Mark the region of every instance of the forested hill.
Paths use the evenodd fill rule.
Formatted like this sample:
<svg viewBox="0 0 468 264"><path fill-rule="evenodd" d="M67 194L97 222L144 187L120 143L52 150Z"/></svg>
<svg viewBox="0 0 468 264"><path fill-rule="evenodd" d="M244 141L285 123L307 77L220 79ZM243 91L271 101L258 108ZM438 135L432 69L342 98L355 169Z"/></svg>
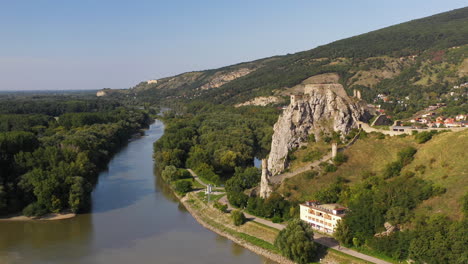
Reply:
<svg viewBox="0 0 468 264"><path fill-rule="evenodd" d="M130 90L120 91L128 98L135 98L150 102L161 101L170 101L205 100L209 98L210 102L234 104L244 102L257 96L275 95L282 96L287 88L294 86L309 77L320 73L335 72L341 76L340 81L349 92L356 88L361 90L365 100L372 102L378 94L386 94L397 101L407 97L411 98L404 107L393 105L386 106L390 112L414 112L443 97L450 92L451 87L467 81L468 63L467 57L468 51L468 7L463 8L400 24L341 40L306 51L282 56L277 56L250 62L238 64L217 69L185 73L151 82L142 82ZM122 93L110 93L116 96Z"/></svg>

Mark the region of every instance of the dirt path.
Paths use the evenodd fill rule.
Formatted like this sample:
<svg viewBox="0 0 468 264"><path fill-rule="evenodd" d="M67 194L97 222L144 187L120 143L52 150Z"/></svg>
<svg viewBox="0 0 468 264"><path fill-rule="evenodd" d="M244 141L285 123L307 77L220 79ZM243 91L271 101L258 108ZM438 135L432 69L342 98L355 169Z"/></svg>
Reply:
<svg viewBox="0 0 468 264"><path fill-rule="evenodd" d="M299 168L292 172L283 173L272 177L270 178L270 182L273 184L280 184L285 179L293 177L299 174L310 170L318 166L323 162L327 162L327 161L331 160L332 156L331 153L329 153L318 160L307 164L302 167ZM348 143L344 146L338 149L338 153L339 152L343 151L355 143L359 137L360 133L356 133L358 134Z"/></svg>
<svg viewBox="0 0 468 264"><path fill-rule="evenodd" d="M207 184L204 183L192 169L187 169L187 170L197 182L206 187L207 187Z"/></svg>

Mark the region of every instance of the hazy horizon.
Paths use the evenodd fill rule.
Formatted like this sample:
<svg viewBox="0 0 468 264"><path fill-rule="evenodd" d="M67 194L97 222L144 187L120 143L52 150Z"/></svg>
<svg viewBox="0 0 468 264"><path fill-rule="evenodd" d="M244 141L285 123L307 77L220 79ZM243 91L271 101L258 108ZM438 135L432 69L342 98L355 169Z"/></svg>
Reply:
<svg viewBox="0 0 468 264"><path fill-rule="evenodd" d="M427 1L417 0L409 2L401 0L391 1L331 1L315 3L303 0L293 2L261 0L254 3L243 1L222 3L218 1L172 1L168 3L161 1L100 1L96 3L89 1L66 3L61 1L21 2L4 3L0 12L0 23L7 26L0 27L0 33L4 39L0 53L0 91L75 90L96 90L104 88L128 88L144 80L162 78L190 71L211 69L272 56L303 51L338 40L389 26L466 6L466 1Z"/></svg>

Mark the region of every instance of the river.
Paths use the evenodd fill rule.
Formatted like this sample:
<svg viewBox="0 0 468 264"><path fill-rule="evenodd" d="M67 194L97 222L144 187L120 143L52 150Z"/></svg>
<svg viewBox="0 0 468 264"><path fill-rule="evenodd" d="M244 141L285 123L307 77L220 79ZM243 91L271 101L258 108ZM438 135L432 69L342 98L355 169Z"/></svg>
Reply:
<svg viewBox="0 0 468 264"><path fill-rule="evenodd" d="M102 172L92 194L92 208L91 213L79 215L71 219L52 221L0 222L0 263L121 263L262 263L269 261L200 226L177 200L165 183L155 176L152 155L152 145L163 133L163 124L157 120L146 132L145 136L131 142L112 158L106 171Z"/></svg>

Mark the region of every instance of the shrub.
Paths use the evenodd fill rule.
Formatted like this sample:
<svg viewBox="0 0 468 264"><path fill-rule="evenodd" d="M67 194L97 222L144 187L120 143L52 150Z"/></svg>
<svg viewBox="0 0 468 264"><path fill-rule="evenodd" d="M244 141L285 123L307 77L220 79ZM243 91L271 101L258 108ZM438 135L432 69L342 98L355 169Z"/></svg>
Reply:
<svg viewBox="0 0 468 264"><path fill-rule="evenodd" d="M320 165L322 166L325 173L331 172L335 172L337 169L337 167L335 165L328 163L325 162Z"/></svg>
<svg viewBox="0 0 468 264"><path fill-rule="evenodd" d="M314 150L308 153L303 157L302 162L309 162L320 159L322 155L322 153L320 151Z"/></svg>
<svg viewBox="0 0 468 264"><path fill-rule="evenodd" d="M402 168L402 166L401 162L398 161L387 164L386 166L383 173L383 177L384 179L388 179L393 177L398 176Z"/></svg>
<svg viewBox="0 0 468 264"><path fill-rule="evenodd" d="M314 134L310 134L308 137L308 142L316 142L316 139Z"/></svg>
<svg viewBox="0 0 468 264"><path fill-rule="evenodd" d="M415 140L416 138L417 143L421 144L426 142L430 140L432 138L433 134L433 133L426 131L419 133L415 135Z"/></svg>
<svg viewBox="0 0 468 264"><path fill-rule="evenodd" d="M42 205L37 202L30 204L22 210L24 215L29 217L36 216L40 216L45 215L48 211L46 207Z"/></svg>
<svg viewBox="0 0 468 264"><path fill-rule="evenodd" d="M304 178L310 180L314 178L316 176L317 176L318 173L315 171L308 171L304 173Z"/></svg>
<svg viewBox="0 0 468 264"><path fill-rule="evenodd" d="M402 164L404 166L408 165L413 159L413 157L417 151L415 148L411 147L406 147L399 152L398 155L399 160Z"/></svg>
<svg viewBox="0 0 468 264"><path fill-rule="evenodd" d="M245 223L246 222L246 218L244 214L244 213L239 210L235 210L231 212L231 216L233 220L234 225L239 226Z"/></svg>
<svg viewBox="0 0 468 264"><path fill-rule="evenodd" d="M221 211L221 212L226 213L228 208L229 207L225 204L222 204L217 201L215 201L213 205L214 207L215 208Z"/></svg>
<svg viewBox="0 0 468 264"><path fill-rule="evenodd" d="M188 192L192 191L192 183L188 181L178 181L177 183L176 181L175 188L176 192L180 193L181 194L186 194Z"/></svg>
<svg viewBox="0 0 468 264"><path fill-rule="evenodd" d="M273 223L281 223L283 220L280 216L276 215L271 219Z"/></svg>
<svg viewBox="0 0 468 264"><path fill-rule="evenodd" d="M348 160L348 158L344 153L340 152L338 152L333 160L335 164L339 166L340 165Z"/></svg>

